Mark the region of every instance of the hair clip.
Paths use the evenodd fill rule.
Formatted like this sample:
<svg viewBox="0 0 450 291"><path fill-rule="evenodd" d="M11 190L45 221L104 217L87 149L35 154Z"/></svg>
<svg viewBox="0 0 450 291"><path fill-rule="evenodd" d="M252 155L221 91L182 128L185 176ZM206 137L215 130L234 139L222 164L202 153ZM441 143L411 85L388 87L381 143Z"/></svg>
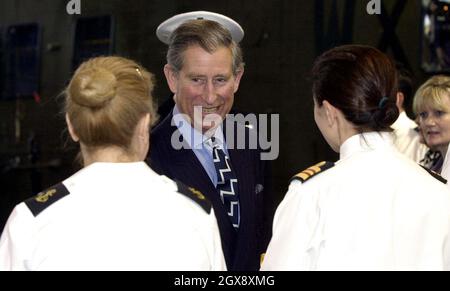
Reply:
<svg viewBox="0 0 450 291"><path fill-rule="evenodd" d="M139 68L137 67L135 67L136 72L137 72L142 79L144 79L144 78Z"/></svg>
<svg viewBox="0 0 450 291"><path fill-rule="evenodd" d="M389 100L389 98L387 97L383 97L380 101L378 105L379 110L380 109L384 108L387 103Z"/></svg>

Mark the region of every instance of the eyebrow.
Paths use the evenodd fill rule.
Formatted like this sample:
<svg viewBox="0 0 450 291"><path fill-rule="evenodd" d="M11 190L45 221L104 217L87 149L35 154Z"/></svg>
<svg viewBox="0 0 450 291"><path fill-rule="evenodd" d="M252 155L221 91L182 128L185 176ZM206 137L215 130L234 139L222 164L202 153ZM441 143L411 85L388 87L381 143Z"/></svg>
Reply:
<svg viewBox="0 0 450 291"><path fill-rule="evenodd" d="M189 73L188 75L187 73L187 77L190 78L196 77L197 78L207 78L207 76L202 74ZM213 78L217 78L220 77L224 78L228 78L232 75L220 74L219 74L214 76L213 77Z"/></svg>
<svg viewBox="0 0 450 291"><path fill-rule="evenodd" d="M193 77L198 78L205 78L206 76L201 74L197 74L191 73L186 75L188 76L186 77L191 78L195 78Z"/></svg>

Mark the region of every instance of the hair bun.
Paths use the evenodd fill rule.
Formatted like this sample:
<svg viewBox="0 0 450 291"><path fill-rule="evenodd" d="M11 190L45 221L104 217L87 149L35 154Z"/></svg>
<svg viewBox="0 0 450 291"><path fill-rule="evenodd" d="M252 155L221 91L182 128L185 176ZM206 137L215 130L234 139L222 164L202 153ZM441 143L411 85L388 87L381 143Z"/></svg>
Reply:
<svg viewBox="0 0 450 291"><path fill-rule="evenodd" d="M395 103L392 102L388 102L383 108L378 108L374 115L372 117L373 122L372 127L376 130L383 130L390 127L397 119L399 115L399 111Z"/></svg>
<svg viewBox="0 0 450 291"><path fill-rule="evenodd" d="M82 72L73 80L69 86L69 92L73 101L79 105L89 107L102 107L107 102L114 98L116 94L117 83L117 79L113 73L103 68L92 68Z"/></svg>

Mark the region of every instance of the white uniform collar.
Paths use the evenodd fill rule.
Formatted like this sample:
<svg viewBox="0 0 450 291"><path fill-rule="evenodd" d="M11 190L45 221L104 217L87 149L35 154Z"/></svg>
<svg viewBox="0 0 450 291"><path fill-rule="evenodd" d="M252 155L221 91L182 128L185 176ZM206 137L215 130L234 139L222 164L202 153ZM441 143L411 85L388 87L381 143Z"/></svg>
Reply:
<svg viewBox="0 0 450 291"><path fill-rule="evenodd" d="M123 172L132 173L134 170L141 169L149 170L153 172L144 161L139 161L137 162L126 162L122 163L116 162L118 163L112 162L95 162L83 168L73 175L71 178L75 177L80 174L85 172L89 172L93 170L101 172L104 170L107 172Z"/></svg>
<svg viewBox="0 0 450 291"><path fill-rule="evenodd" d="M408 117L405 111L404 111L400 113L398 119L392 124L391 128L396 129L394 130L405 128L411 128L413 129L417 127L418 125L412 120Z"/></svg>
<svg viewBox="0 0 450 291"><path fill-rule="evenodd" d="M380 148L393 147L393 141L392 134L388 132L364 132L366 133L358 134L354 135L349 138L341 145L340 150L340 159L344 159L348 157L357 152L366 151L371 151Z"/></svg>
<svg viewBox="0 0 450 291"><path fill-rule="evenodd" d="M209 140L214 135L216 142L219 146L219 147L223 147L224 137L222 128L223 124L217 127L213 135L210 137L204 135L200 132L191 126L191 125L183 116L180 112L176 104L173 110L173 120L178 129L183 136L184 140L188 143L191 148L196 149L201 149L204 142ZM189 126L185 125L186 122ZM182 124L184 126L178 126ZM191 147L193 143L194 147Z"/></svg>

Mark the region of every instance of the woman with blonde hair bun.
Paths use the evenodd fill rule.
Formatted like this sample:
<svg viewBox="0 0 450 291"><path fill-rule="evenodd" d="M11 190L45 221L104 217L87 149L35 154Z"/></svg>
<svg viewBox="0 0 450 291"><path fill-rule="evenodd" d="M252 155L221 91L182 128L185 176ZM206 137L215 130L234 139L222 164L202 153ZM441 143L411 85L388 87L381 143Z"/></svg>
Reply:
<svg viewBox="0 0 450 291"><path fill-rule="evenodd" d="M66 100L65 104L66 120L71 138L80 145L84 168L62 182L17 205L7 223L0 240L0 270L112 270L224 270L225 266L216 219L210 204L199 191L176 183L152 171L143 161L148 152L150 126L156 119L152 97L153 75L133 61L119 57L99 57L87 61L78 68L65 91Z"/></svg>

